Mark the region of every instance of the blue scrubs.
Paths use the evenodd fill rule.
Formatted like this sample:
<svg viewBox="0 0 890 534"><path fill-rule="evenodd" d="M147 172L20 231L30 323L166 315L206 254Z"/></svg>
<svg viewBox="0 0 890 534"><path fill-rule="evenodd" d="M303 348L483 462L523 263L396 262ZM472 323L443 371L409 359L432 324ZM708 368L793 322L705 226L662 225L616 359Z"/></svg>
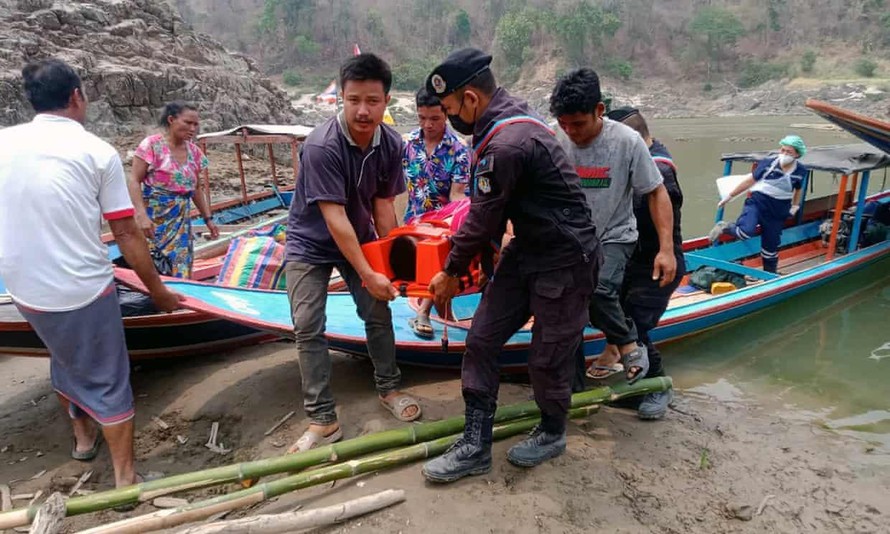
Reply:
<svg viewBox="0 0 890 534"><path fill-rule="evenodd" d="M752 195L746 200L741 214L735 223L730 223L723 232L741 239L747 239L754 236L758 225L761 229L761 256L764 270L773 273L777 272L778 262L778 252L785 220L789 217L792 199L794 190L799 190L808 170L798 161L789 173L783 172L775 157L760 162L752 174L756 182L752 189Z"/></svg>

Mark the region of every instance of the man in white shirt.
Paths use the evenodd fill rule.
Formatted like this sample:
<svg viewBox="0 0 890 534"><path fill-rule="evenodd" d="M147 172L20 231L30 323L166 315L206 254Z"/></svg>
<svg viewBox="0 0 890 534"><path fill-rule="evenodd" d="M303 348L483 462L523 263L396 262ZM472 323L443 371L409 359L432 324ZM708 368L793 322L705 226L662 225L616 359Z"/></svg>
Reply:
<svg viewBox="0 0 890 534"><path fill-rule="evenodd" d="M158 309L169 312L177 309L182 298L164 287L151 260L146 241L135 221L120 158L112 146L84 130L87 104L79 78L71 67L59 60L51 59L28 64L22 71L26 95L37 114L31 122L0 130L0 275L16 305L46 345L51 355L51 380L62 404L71 417L74 435L71 457L85 462L95 458L103 436L109 444L117 488L137 482L133 456L133 397L129 380L129 364L121 316L106 247L100 240L101 216L108 223L125 259L147 286Z"/></svg>

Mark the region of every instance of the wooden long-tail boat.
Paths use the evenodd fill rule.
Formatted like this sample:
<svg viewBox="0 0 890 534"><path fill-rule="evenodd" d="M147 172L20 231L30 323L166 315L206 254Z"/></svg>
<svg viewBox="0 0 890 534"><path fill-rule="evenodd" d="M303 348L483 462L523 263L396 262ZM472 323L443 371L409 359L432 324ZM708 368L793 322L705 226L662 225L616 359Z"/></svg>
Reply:
<svg viewBox="0 0 890 534"><path fill-rule="evenodd" d="M862 115L819 100L809 99L804 104L810 109L821 117L886 153L890 153L890 122Z"/></svg>
<svg viewBox="0 0 890 534"><path fill-rule="evenodd" d="M717 295L683 284L674 294L668 309L658 326L651 334L655 341L668 341L687 336L740 319L867 266L890 258L890 240L864 244L861 239L867 220L863 210L868 202L890 203L890 189L868 196L871 172L890 167L890 156L868 145L813 147L801 161L811 170L807 182L819 175L840 176L837 192L827 197L801 199L802 208L795 217L788 220L781 239L779 273L763 272L760 257L760 236L741 241L727 237L713 245L705 236L684 242L685 259L689 273L701 266L711 266L746 277L747 287ZM408 324L419 304L419 298L400 298L391 303L395 331L398 360L403 363L434 367L456 368L460 366L467 333L480 297L478 293L459 296L452 301L453 319L447 321L433 314L436 337L430 340L418 338ZM290 309L284 292L241 289L191 282L169 280L167 285L187 296L186 307L286 337L292 336ZM359 355L367 354L364 326L358 318L350 295L331 293L327 298L326 334L332 349ZM524 327L509 340L499 357L503 369L522 370L526 365L531 337L530 329ZM774 154L769 152L724 154L725 174L730 175L734 164L750 164ZM602 351L606 340L600 331L588 327L584 335L585 353L590 357ZM120 271L117 277L127 284L139 285L131 273Z"/></svg>

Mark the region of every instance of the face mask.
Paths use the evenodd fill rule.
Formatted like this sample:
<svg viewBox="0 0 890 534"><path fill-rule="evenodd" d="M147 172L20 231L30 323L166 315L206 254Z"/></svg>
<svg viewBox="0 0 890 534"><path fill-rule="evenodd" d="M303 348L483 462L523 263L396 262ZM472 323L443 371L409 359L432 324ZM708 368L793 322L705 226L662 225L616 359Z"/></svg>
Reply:
<svg viewBox="0 0 890 534"><path fill-rule="evenodd" d="M781 166L786 166L790 164L796 159L792 156L787 154L780 154L778 157L778 161Z"/></svg>
<svg viewBox="0 0 890 534"><path fill-rule="evenodd" d="M463 98L457 114L452 115L448 115L448 119L454 130L463 135L473 135L475 123L469 123L463 120L460 116L464 103ZM475 112L474 114L474 121L475 119Z"/></svg>

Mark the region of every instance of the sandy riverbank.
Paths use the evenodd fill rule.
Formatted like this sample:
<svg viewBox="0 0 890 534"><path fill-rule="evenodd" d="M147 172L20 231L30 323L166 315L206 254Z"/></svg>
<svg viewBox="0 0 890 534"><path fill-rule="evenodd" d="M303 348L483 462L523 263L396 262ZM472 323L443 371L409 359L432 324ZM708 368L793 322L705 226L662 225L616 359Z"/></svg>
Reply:
<svg viewBox="0 0 890 534"><path fill-rule="evenodd" d="M388 488L407 489L408 501L391 509L332 528L329 532L585 532L594 529L615 532L877 532L890 530L890 462L862 442L839 436L796 419L784 419L754 401L730 401L694 391L680 391L675 408L662 423L639 422L632 412L610 408L570 426L568 454L533 471L510 467L503 456L514 439L495 445L495 467L490 474L448 486L427 485L420 476L419 464L288 495L253 509L249 513L277 512L329 504ZM292 347L282 341L204 359L137 364L132 377L137 401L137 456L140 470L171 474L278 454L298 437L305 424L299 405L299 370ZM86 490L108 489L113 481L106 448L91 465L69 459L70 439L64 419L49 385L47 360L0 356L0 451L0 483L11 483L13 494L67 489L88 469L95 470ZM336 355L333 384L347 438L398 425L374 402L368 361ZM427 421L460 414L459 380L455 374L403 368L405 387L422 401ZM113 511L67 519L66 533L124 517ZM219 456L204 447L212 421L220 421L220 440L234 452ZM531 391L522 384L504 384L501 402L525 400ZM262 434L284 415L295 408L298 414L267 438ZM744 505L755 512L765 502L761 515L745 520ZM156 415L172 426L162 431L151 419ZM145 503L129 515L153 512L153 507ZM177 434L189 439L185 445L177 443ZM192 499L214 490L189 495Z"/></svg>

